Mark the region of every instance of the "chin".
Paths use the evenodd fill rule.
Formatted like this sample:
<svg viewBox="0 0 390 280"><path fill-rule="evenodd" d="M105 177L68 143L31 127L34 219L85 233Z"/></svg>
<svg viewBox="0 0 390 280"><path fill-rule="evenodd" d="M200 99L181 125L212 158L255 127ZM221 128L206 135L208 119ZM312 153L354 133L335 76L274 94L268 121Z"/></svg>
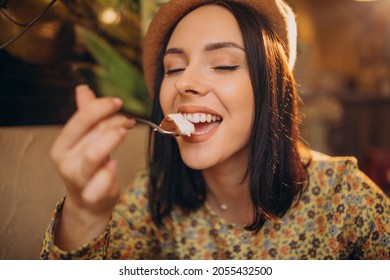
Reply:
<svg viewBox="0 0 390 280"><path fill-rule="evenodd" d="M186 157L186 156L182 157L182 159L186 166L194 170L202 170L207 169L213 166L213 165L210 161L210 159L205 159L203 160L199 158L195 159Z"/></svg>
<svg viewBox="0 0 390 280"><path fill-rule="evenodd" d="M180 148L180 151L181 157L186 166L192 169L197 170L202 170L207 169L215 165L215 161L212 159L212 155L208 152L204 152L194 149L192 149Z"/></svg>

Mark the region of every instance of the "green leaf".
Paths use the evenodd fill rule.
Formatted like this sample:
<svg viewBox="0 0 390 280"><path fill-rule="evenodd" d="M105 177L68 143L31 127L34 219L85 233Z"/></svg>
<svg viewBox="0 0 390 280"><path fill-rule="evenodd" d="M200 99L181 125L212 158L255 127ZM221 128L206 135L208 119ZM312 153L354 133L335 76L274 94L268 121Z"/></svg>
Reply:
<svg viewBox="0 0 390 280"><path fill-rule="evenodd" d="M124 102L123 106L123 110L135 116L146 117L146 118L150 117L150 110L146 107L144 103L133 96L128 94L116 85L106 78L105 72L102 67L96 67L79 66L77 69L88 82L92 88L97 90L99 93L104 91L104 96L110 96L117 97L121 98Z"/></svg>
<svg viewBox="0 0 390 280"><path fill-rule="evenodd" d="M88 69L78 68L87 80L94 83L99 94L105 96L115 96L121 98L124 102L124 109L133 114L146 117L150 116L152 104L142 73L129 61L125 58L106 41L96 34L82 27L77 26L76 31L82 39L87 49L100 66Z"/></svg>

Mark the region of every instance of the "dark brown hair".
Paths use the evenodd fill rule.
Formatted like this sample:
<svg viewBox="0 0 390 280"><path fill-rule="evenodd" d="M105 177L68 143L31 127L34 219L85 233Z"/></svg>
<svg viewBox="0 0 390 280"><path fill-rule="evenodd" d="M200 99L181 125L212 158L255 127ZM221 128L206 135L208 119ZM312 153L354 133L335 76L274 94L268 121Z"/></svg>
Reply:
<svg viewBox="0 0 390 280"><path fill-rule="evenodd" d="M243 38L247 61L254 94L254 123L250 141L250 153L246 175L249 179L250 194L253 206L253 222L245 228L255 232L259 231L267 219L273 219L282 217L292 205L295 198L300 196L306 177L306 171L298 152L299 124L296 87L293 76L288 66L288 60L285 54L282 42L269 27L263 18L244 5L228 1L207 1L207 4L211 3L223 6L234 15L239 25ZM163 219L169 215L175 205L188 212L196 210L206 201L206 187L201 171L190 169L182 161L177 143L173 138L151 133L149 142L150 192L150 206L154 222L159 226L163 225ZM159 94L164 72L162 58L175 25L167 37L159 58L155 82L154 104L153 108L152 119L155 123L160 123L163 117L159 101Z"/></svg>

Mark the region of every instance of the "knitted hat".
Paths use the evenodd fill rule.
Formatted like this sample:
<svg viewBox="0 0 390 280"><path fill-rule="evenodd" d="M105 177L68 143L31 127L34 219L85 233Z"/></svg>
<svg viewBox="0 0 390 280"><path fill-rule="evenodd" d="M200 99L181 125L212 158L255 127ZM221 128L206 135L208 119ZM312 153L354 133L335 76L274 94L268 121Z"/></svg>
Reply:
<svg viewBox="0 0 390 280"><path fill-rule="evenodd" d="M146 81L150 94L154 95L154 77L156 72L157 62L164 40L172 26L190 9L205 3L212 3L217 1L203 0L171 0L160 9L152 20L144 41L143 50L143 67ZM295 62L296 56L297 32L295 18L294 14L290 7L282 0L230 0L230 1L244 4L261 15L266 20L270 26L285 44L286 56L288 57L290 70L292 70Z"/></svg>

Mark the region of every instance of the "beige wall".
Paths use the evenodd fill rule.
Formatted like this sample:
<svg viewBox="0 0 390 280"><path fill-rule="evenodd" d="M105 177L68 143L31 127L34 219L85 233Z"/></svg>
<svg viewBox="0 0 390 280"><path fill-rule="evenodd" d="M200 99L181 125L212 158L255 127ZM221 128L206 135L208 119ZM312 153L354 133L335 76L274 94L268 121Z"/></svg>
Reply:
<svg viewBox="0 0 390 280"><path fill-rule="evenodd" d="M24 127L0 128L0 259L38 259L40 247L44 231L48 224L56 203L66 192L49 157L49 150L61 127L56 126L43 126L41 127ZM130 131L125 143L112 156L119 159L119 179L122 185L126 184L140 168L144 164L147 144L147 128L141 125Z"/></svg>

